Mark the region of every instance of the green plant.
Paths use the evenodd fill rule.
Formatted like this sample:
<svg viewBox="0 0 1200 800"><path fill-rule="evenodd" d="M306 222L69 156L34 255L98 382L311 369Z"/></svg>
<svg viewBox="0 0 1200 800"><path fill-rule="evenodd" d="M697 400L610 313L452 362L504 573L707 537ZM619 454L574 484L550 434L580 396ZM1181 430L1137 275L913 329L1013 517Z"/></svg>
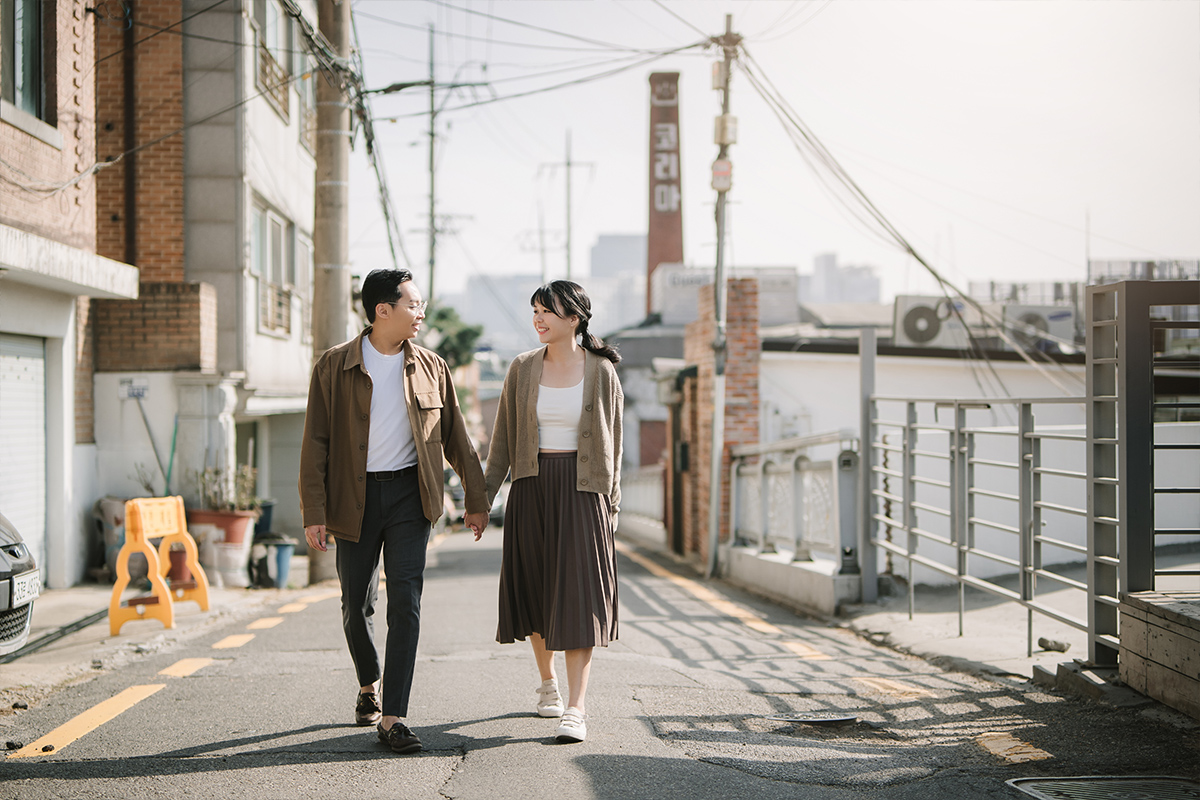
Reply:
<svg viewBox="0 0 1200 800"><path fill-rule="evenodd" d="M431 348L446 361L450 368L454 369L472 362L476 345L483 331L483 327L465 323L451 306L430 306L426 318L427 327L439 333L436 342L431 342Z"/></svg>
<svg viewBox="0 0 1200 800"><path fill-rule="evenodd" d="M210 510L259 510L260 500L256 493L257 470L249 465L239 465L230 476L223 469L216 467L208 467L198 476L202 508Z"/></svg>

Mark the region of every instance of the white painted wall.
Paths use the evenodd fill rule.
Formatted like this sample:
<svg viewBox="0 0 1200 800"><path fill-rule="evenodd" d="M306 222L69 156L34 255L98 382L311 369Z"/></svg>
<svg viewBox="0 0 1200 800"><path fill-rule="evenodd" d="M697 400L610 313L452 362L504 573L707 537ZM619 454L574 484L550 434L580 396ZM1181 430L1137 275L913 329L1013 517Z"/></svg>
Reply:
<svg viewBox="0 0 1200 800"><path fill-rule="evenodd" d="M260 491L267 492L276 500L272 525L274 530L299 539L303 541L303 524L299 506L298 486L300 454L305 414L279 414L267 418L270 431L270 443L268 451L270 471L265 484L260 473Z"/></svg>
<svg viewBox="0 0 1200 800"><path fill-rule="evenodd" d="M155 447L164 467L172 474L169 493L182 495L190 508L197 503L199 494L198 475L206 465L231 470L234 458L232 413L237 400L232 381L215 376L195 373L141 372L97 373L95 377L95 433L97 453L98 489L103 494L126 498L163 494L167 487L155 453ZM136 399L121 399L121 380L143 381L147 387L147 396L141 403L146 415L144 420ZM151 491L147 490L138 479L139 470L150 477ZM174 458L171 452L173 439L175 444Z"/></svg>
<svg viewBox="0 0 1200 800"><path fill-rule="evenodd" d="M805 435L859 428L859 357L851 354L787 353L764 351L761 356L760 399L784 417L795 418L797 430L792 435ZM996 378L987 367L977 362L973 371L960 359L879 356L876 370L876 395L975 398L1003 395ZM1063 393L1025 362L992 362L992 366L1011 396L1026 398L1063 397ZM1061 382L1074 389L1072 395L1081 396L1084 392L1084 367L1072 366L1050 368ZM1046 409L1039 423L1050 424L1083 423L1082 408L1070 406L1054 411ZM1015 424L1015 419L997 411L994 416L994 425Z"/></svg>
<svg viewBox="0 0 1200 800"><path fill-rule="evenodd" d="M48 587L64 589L81 579L84 554L80 548L84 532L79 529L74 511L76 507L78 487L74 462L75 320L75 296L11 281L0 280L0 332L43 338L45 342L46 440L46 486L45 553L38 563Z"/></svg>
<svg viewBox="0 0 1200 800"><path fill-rule="evenodd" d="M856 355L763 352L760 385L764 406L763 429L770 439L859 428L859 361ZM876 395L922 398L936 397L967 398L1003 396L998 387L1001 381L1013 398L1061 398L1063 393L1027 363L992 363L995 373L978 364L975 371L958 359L881 357L877 360ZM1018 459L1015 412L993 401L991 410L970 411L969 426L994 431L994 435L976 435L977 457L1013 463ZM1157 485L1200 486L1200 465L1193 453L1165 451L1156 456ZM1034 410L1037 431L1083 434L1085 422L1083 404L1039 405ZM1160 528L1193 528L1200 515L1200 501L1195 495L1159 497L1156 524ZM1042 443L1042 465L1081 472L1086 469L1084 443L1047 440ZM1084 517L1045 509L1042 529L1044 534L1076 545L1087 542ZM1075 508L1086 508L1086 485L1082 480L1044 476L1042 500ZM979 525L974 532L978 548L1014 559L1018 557L1016 536ZM1019 523L1015 502L978 496L974 516L1016 527ZM977 466L977 487L1016 495L1016 470ZM1200 441L1200 424L1181 423L1155 426L1161 441ZM973 556L970 573L985 578L1014 572L1012 566ZM917 526L933 534L949 536L947 518L931 512L918 511ZM948 490L924 485L917 487L916 500L941 508L949 508ZM1083 394L1083 366L1053 368L1056 379ZM947 462L918 458L918 475L948 481ZM921 432L918 449L948 453L948 441L945 433ZM954 564L952 549L923 540L918 551L942 563ZM1042 549L1046 564L1076 563L1084 559L1079 554L1047 546ZM916 567L912 576L917 583L945 584L951 581L932 570ZM880 404L878 418L899 421L905 417L902 403ZM954 422L947 408L936 422L946 426ZM931 407L925 406L920 419L935 423ZM890 454L888 467L900 470L898 454ZM904 532L894 528L890 535L902 545ZM892 478L888 490L899 494L898 479ZM903 517L897 504L889 515L896 519ZM1174 537L1172 542L1192 541L1197 537ZM906 569L902 560L896 560L897 570ZM899 431L891 435L900 443Z"/></svg>

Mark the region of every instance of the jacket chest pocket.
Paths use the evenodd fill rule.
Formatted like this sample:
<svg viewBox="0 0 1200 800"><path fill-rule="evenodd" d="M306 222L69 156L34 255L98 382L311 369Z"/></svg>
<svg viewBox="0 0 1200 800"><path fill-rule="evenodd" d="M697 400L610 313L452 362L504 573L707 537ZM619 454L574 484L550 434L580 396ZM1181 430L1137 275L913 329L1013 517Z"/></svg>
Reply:
<svg viewBox="0 0 1200 800"><path fill-rule="evenodd" d="M418 412L418 426L424 440L428 442L441 442L441 418L443 406L443 399L438 391L417 391L415 394Z"/></svg>

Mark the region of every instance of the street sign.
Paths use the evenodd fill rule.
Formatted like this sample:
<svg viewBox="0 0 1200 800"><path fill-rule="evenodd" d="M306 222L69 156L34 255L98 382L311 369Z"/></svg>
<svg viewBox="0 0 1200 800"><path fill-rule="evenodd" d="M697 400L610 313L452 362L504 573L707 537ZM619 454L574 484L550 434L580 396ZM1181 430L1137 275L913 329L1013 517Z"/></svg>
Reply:
<svg viewBox="0 0 1200 800"><path fill-rule="evenodd" d="M715 191L722 192L730 190L732 179L732 162L727 159L718 159L712 163L712 187Z"/></svg>

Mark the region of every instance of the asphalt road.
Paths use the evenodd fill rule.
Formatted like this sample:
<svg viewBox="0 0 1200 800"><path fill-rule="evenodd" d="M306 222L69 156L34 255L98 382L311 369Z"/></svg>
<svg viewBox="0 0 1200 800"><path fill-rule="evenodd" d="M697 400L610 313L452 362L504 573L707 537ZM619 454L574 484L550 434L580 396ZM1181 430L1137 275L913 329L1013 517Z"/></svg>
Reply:
<svg viewBox="0 0 1200 800"><path fill-rule="evenodd" d="M620 639L593 659L587 742L562 746L553 741L555 722L534 716L538 676L527 646L494 643L499 533L493 529L479 545L466 534L450 534L432 550L426 577L422 638L409 722L426 744L422 754L399 757L377 741L373 729L353 726L354 677L341 632L335 586L281 593L279 602L233 615L208 631L54 692L16 718L4 734L25 746L0 761L0 798L422 798L497 800L540 798L785 798L894 800L1028 797L1004 782L1024 777L1102 775L1200 777L1200 732L1153 708L1119 709L1050 693L1026 683L997 681L946 671L863 640L848 630L805 619L719 584L696 581L667 562L625 547L621 557ZM817 725L769 719L807 713L854 717L844 725Z"/></svg>

